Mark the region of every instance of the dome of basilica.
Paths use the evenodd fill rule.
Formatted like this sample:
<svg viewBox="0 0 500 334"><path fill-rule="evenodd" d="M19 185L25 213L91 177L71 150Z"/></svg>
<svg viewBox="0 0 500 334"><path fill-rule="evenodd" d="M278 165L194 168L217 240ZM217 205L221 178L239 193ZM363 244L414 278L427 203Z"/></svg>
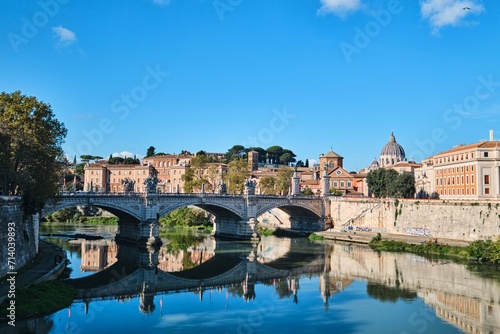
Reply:
<svg viewBox="0 0 500 334"><path fill-rule="evenodd" d="M406 160L405 152L402 146L397 143L395 137L392 132L389 141L383 148L380 155L380 166L382 167L390 165L393 165Z"/></svg>

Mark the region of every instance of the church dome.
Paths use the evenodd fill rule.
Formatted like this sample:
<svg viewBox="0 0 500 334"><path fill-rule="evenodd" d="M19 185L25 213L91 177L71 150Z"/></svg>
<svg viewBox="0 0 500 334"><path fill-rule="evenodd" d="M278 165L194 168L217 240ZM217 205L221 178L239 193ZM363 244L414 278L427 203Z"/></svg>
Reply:
<svg viewBox="0 0 500 334"><path fill-rule="evenodd" d="M397 143L395 137L392 132L389 141L383 148L381 152L380 159L380 166L382 167L395 164L402 161L406 161L405 151L402 146Z"/></svg>

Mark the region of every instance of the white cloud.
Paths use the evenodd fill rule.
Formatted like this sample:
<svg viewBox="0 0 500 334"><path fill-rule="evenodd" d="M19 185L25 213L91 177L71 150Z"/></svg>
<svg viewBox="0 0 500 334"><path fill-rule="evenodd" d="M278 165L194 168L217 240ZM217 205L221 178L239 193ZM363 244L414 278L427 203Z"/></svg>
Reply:
<svg viewBox="0 0 500 334"><path fill-rule="evenodd" d="M360 0L320 0L322 7L318 11L319 14L334 14L341 17L345 16L350 13L354 12L360 9L362 5Z"/></svg>
<svg viewBox="0 0 500 334"><path fill-rule="evenodd" d="M58 46L63 47L69 46L70 45L74 43L77 39L76 34L70 30L61 26L57 27L52 27L52 30L54 34L54 38L56 38L58 42Z"/></svg>
<svg viewBox="0 0 500 334"><path fill-rule="evenodd" d="M438 33L440 28L446 26L455 26L463 23L466 16L473 14L478 15L485 10L479 0L422 0L420 3L422 17L428 21L433 29L433 33Z"/></svg>
<svg viewBox="0 0 500 334"><path fill-rule="evenodd" d="M133 158L135 155L137 159L141 160L143 156L139 154L137 154L127 151L124 151L120 152L116 152L111 155L114 157L131 158Z"/></svg>

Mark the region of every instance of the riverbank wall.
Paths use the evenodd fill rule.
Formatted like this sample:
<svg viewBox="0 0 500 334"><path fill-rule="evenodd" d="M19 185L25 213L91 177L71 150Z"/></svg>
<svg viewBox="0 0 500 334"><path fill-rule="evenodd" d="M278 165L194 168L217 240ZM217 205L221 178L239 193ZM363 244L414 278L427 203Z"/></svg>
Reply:
<svg viewBox="0 0 500 334"><path fill-rule="evenodd" d="M331 197L330 215L336 231L356 231L385 233L398 235L415 236L434 238L443 238L467 241L482 240L495 240L500 234L500 201L464 201L401 199L378 199L356 198L345 198Z"/></svg>
<svg viewBox="0 0 500 334"><path fill-rule="evenodd" d="M9 272L15 272L33 259L38 252L39 242L39 219L38 215L24 216L22 207L21 198L16 196L0 196L0 277L4 276ZM11 242L14 238L15 243Z"/></svg>

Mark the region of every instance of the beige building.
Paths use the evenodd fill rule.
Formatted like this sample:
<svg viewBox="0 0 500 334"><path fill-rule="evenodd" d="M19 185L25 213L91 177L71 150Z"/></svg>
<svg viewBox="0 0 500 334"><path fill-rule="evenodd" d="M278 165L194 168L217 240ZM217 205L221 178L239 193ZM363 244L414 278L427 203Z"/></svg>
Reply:
<svg viewBox="0 0 500 334"><path fill-rule="evenodd" d="M500 199L500 142L491 140L468 145L461 145L444 152L437 154L430 158L434 175L433 176L433 190L437 192L442 199Z"/></svg>
<svg viewBox="0 0 500 334"><path fill-rule="evenodd" d="M134 192L145 192L144 180L151 176L155 175L156 171L152 166L148 166L133 164L114 165L110 164L97 163L84 166L85 175L84 180L84 191L92 191L100 193L117 193L124 192L124 188L122 182L123 179L129 179L134 181Z"/></svg>

